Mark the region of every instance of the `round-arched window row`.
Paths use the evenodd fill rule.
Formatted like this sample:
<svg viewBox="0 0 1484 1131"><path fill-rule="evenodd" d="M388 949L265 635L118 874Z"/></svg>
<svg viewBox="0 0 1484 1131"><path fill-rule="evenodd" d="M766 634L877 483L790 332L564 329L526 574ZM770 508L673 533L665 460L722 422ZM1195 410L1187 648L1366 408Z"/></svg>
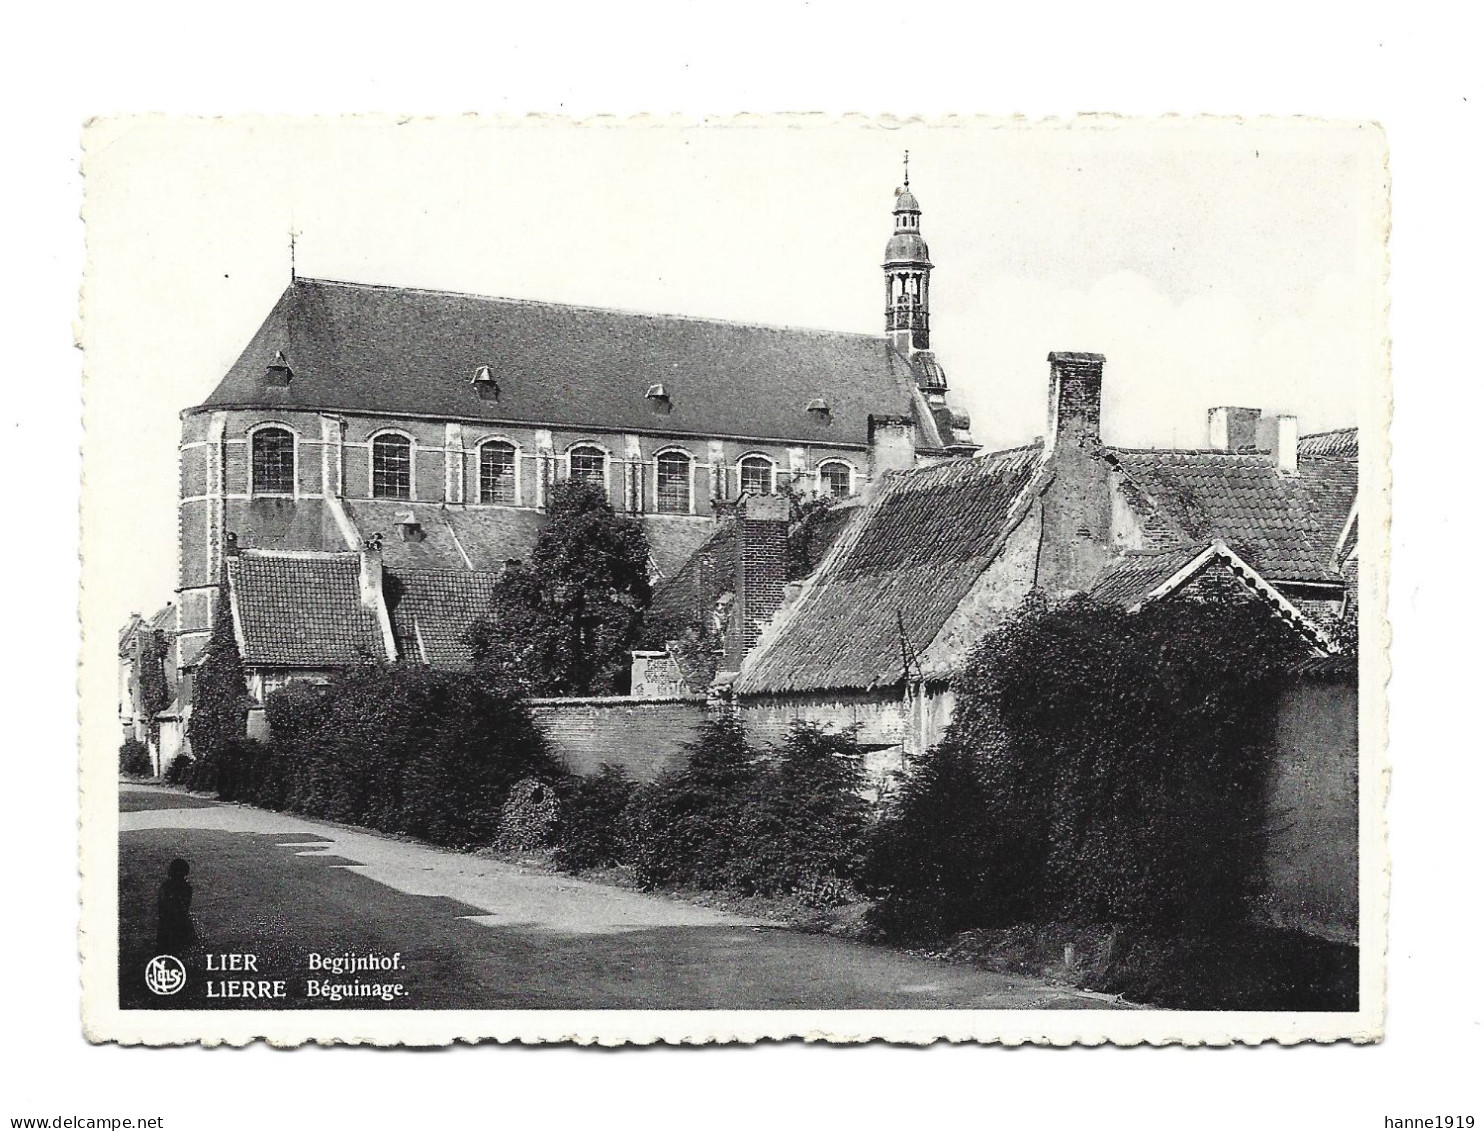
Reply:
<svg viewBox="0 0 1484 1131"><path fill-rule="evenodd" d="M592 445L578 445L568 452L569 478L590 482L606 493L607 485L607 454L602 449Z"/></svg>
<svg viewBox="0 0 1484 1131"><path fill-rule="evenodd" d="M659 513L687 514L692 512L693 470L693 459L687 452L675 450L660 453L656 458L656 505Z"/></svg>
<svg viewBox="0 0 1484 1131"><path fill-rule="evenodd" d="M820 464L818 471L818 490L821 495L834 499L845 498L853 492L853 470L847 462L831 459Z"/></svg>
<svg viewBox="0 0 1484 1131"><path fill-rule="evenodd" d="M515 505L518 501L517 476L517 450L514 444L496 440L483 443L479 450L479 495L481 503Z"/></svg>
<svg viewBox="0 0 1484 1131"><path fill-rule="evenodd" d="M775 464L767 456L745 456L738 464L740 493L758 495L772 494L775 489Z"/></svg>
<svg viewBox="0 0 1484 1131"><path fill-rule="evenodd" d="M251 444L251 489L253 494L292 495L295 489L295 438L289 430L278 427L264 427L253 432Z"/></svg>
<svg viewBox="0 0 1484 1131"><path fill-rule="evenodd" d="M371 451L372 473L372 497L407 500L411 498L412 484L412 445L408 437L395 433L385 433L374 438Z"/></svg>

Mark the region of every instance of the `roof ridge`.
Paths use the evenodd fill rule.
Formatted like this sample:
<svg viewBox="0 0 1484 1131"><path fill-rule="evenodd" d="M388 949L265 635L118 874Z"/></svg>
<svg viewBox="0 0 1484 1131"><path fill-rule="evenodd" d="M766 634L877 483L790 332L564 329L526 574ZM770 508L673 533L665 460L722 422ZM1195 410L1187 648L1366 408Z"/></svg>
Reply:
<svg viewBox="0 0 1484 1131"><path fill-rule="evenodd" d="M884 348L891 348L889 341L881 334L707 316L548 300L516 298L437 288L363 282L300 275L290 286L320 285L465 299L505 305L581 311L649 319L661 319L782 332L812 334L830 337L853 338L877 342Z"/></svg>

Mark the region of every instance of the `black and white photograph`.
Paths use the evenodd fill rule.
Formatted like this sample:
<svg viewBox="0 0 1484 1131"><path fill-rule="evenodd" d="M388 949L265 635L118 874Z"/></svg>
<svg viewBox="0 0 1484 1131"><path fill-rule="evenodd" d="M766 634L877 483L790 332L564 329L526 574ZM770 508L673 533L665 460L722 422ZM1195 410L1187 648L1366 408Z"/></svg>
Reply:
<svg viewBox="0 0 1484 1131"><path fill-rule="evenodd" d="M346 1040L758 1038L822 1032L836 1039L1378 1039L1382 1006L1381 583L1386 564L1385 137L1363 122L1229 120L584 122L554 120L124 118L96 120L86 131L84 662L85 1022L93 1040Z"/></svg>

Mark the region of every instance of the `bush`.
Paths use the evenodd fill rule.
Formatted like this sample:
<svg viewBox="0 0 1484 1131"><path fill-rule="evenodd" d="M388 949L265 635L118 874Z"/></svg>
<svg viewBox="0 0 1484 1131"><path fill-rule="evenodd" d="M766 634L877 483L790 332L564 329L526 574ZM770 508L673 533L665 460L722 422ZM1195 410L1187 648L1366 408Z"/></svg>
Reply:
<svg viewBox="0 0 1484 1131"><path fill-rule="evenodd" d="M195 760L191 755L181 752L173 759L163 775L163 780L168 784L181 786L189 788L194 771Z"/></svg>
<svg viewBox="0 0 1484 1131"><path fill-rule="evenodd" d="M534 852L543 850L551 844L554 824L558 821L560 805L556 788L553 784L532 778L517 782L510 791L501 809L497 842L498 846L509 851Z"/></svg>
<svg viewBox="0 0 1484 1131"><path fill-rule="evenodd" d="M566 771L547 748L524 703L508 691L478 678L410 666L364 669L349 673L322 691L294 686L272 695L265 706L274 743L266 749L257 744L249 780L253 803L279 804L293 812L414 836L438 845L490 845L498 833L501 808L513 784L525 778L555 783ZM233 746L236 767L245 762L241 747ZM229 787L242 790L241 768Z"/></svg>
<svg viewBox="0 0 1484 1131"><path fill-rule="evenodd" d="M838 888L827 880L849 881L859 873L870 808L862 794L865 786L864 755L853 729L833 734L811 724L795 723L758 783L740 817L736 841L737 855L729 870L729 883L747 893L772 894L812 892L827 901Z"/></svg>
<svg viewBox="0 0 1484 1131"><path fill-rule="evenodd" d="M740 837L743 817L763 776L759 755L747 743L739 720L726 716L701 723L688 747L688 761L682 769L664 772L653 782L636 791L624 817L624 835L637 880L647 888L667 884L685 884L708 888L727 887L742 847Z"/></svg>
<svg viewBox="0 0 1484 1131"><path fill-rule="evenodd" d="M1051 609L1037 598L977 648L957 686L958 708L943 743L913 768L876 841L870 873L882 896L873 918L888 933L920 936L1027 919L1129 925L1166 931L1215 929L1244 920L1261 883L1264 846L1263 782L1272 758L1277 682L1297 654L1293 634L1258 605L1167 601L1134 615L1080 597Z"/></svg>
<svg viewBox="0 0 1484 1131"><path fill-rule="evenodd" d="M585 869L612 866L621 863L625 857L624 816L635 794L636 785L622 767L605 763L595 776L570 778L561 788L560 806L552 832L555 862L562 869L575 872Z"/></svg>
<svg viewBox="0 0 1484 1131"><path fill-rule="evenodd" d="M122 774L132 777L149 777L154 775L153 763L147 745L132 737L125 739L119 750L119 767Z"/></svg>
<svg viewBox="0 0 1484 1131"><path fill-rule="evenodd" d="M682 769L661 775L653 784L635 790L621 822L629 859L639 880L648 886L671 884L740 891L744 894L805 894L825 903L842 901L860 867L870 810L861 794L864 784L863 753L852 731L832 734L812 725L795 724L779 750L767 756L749 746L738 719L725 717L702 723L689 747L689 759Z"/></svg>
<svg viewBox="0 0 1484 1131"><path fill-rule="evenodd" d="M973 926L986 925L1015 914L1023 900L1007 897L1010 890L1023 888L1024 876L1004 875L1007 863L1013 869L1016 856L997 842L995 791L987 761L979 753L949 741L934 747L912 766L872 837L864 871L868 891L877 897L867 916L868 925L891 938L913 941L934 940ZM1020 871L1034 871L1034 862L1024 861Z"/></svg>

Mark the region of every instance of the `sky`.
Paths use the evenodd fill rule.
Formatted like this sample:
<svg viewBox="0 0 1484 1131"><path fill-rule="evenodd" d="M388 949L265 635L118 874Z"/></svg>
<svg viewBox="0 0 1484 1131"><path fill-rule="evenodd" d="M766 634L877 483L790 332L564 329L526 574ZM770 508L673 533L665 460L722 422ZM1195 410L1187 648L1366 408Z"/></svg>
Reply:
<svg viewBox="0 0 1484 1131"><path fill-rule="evenodd" d="M117 621L170 600L175 570L175 475L180 410L207 397L289 281L289 232L295 232L297 271L306 276L874 333L882 332L881 263L905 149L933 261L933 345L979 441L992 449L1022 443L1044 432L1048 351L1085 350L1105 353L1104 439L1118 445L1201 446L1207 407L1235 404L1298 415L1302 432L1354 425L1383 397L1386 156L1376 129L1290 120L1083 119L1073 123L756 118L712 124L663 120L439 119L117 119L94 122L83 138L88 259L79 332L84 351L84 550L116 563L101 602Z"/></svg>

